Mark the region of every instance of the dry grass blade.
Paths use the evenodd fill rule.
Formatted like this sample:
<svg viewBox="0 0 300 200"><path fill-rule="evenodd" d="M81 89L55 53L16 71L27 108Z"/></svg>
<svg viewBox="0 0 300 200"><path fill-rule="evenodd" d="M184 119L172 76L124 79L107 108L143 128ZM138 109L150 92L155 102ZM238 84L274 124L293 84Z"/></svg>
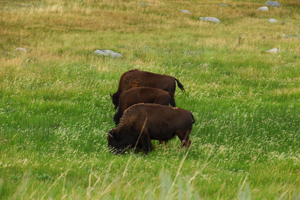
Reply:
<svg viewBox="0 0 300 200"><path fill-rule="evenodd" d="M134 148L133 151L134 152L138 143L144 129L148 118L145 119L145 120L142 128L138 138Z"/></svg>
<svg viewBox="0 0 300 200"><path fill-rule="evenodd" d="M45 193L41 198L42 199L44 199L47 194L48 194L51 189L62 177L66 176L69 170L70 169L67 170L58 177L54 182L48 189Z"/></svg>
<svg viewBox="0 0 300 200"><path fill-rule="evenodd" d="M184 162L189 152L190 151L186 151L186 153L184 157L182 159L178 168L177 172L173 181L171 187L168 192L166 196L166 199L168 199L168 197L172 191L172 189L173 189L176 182L177 178L179 175Z"/></svg>
<svg viewBox="0 0 300 200"><path fill-rule="evenodd" d="M123 173L122 179L124 178L128 169L128 166L131 160L133 154L135 150L140 138L143 131L148 118L146 118L144 122L143 126L140 133L134 148L132 152L133 153L131 153L126 165L124 170Z"/></svg>

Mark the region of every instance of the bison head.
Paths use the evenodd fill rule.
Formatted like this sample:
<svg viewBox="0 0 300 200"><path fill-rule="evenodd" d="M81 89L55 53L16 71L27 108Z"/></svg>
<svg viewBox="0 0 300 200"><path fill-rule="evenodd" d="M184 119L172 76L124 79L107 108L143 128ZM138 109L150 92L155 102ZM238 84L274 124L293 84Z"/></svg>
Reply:
<svg viewBox="0 0 300 200"><path fill-rule="evenodd" d="M109 131L107 137L108 145L111 151L115 153L121 153L130 148L134 148L136 144L137 138L134 137L129 134L123 133L115 129L113 129ZM136 148L137 149L139 149L141 145L142 144L138 144Z"/></svg>
<svg viewBox="0 0 300 200"><path fill-rule="evenodd" d="M120 117L121 117L118 111L114 116L115 117L112 117L116 126L120 123Z"/></svg>
<svg viewBox="0 0 300 200"><path fill-rule="evenodd" d="M121 95L117 92L112 95L110 95L112 99L112 101L115 107L115 109L117 109L119 101L119 96Z"/></svg>

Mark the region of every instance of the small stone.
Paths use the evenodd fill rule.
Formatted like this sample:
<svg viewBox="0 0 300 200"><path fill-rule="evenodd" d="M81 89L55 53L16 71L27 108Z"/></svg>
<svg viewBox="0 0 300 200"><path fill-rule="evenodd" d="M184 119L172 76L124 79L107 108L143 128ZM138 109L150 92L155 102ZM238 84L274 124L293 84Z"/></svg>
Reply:
<svg viewBox="0 0 300 200"><path fill-rule="evenodd" d="M113 52L115 51L107 50L97 50L93 53L96 54L104 56L108 56L109 55L114 58L119 58L123 56L119 53Z"/></svg>
<svg viewBox="0 0 300 200"><path fill-rule="evenodd" d="M265 5L268 6L275 7L279 7L282 5L277 1L267 1Z"/></svg>
<svg viewBox="0 0 300 200"><path fill-rule="evenodd" d="M143 2L140 3L142 7L146 7L147 3L143 1Z"/></svg>
<svg viewBox="0 0 300 200"><path fill-rule="evenodd" d="M119 53L113 53L110 55L114 58L119 58L123 56Z"/></svg>
<svg viewBox="0 0 300 200"><path fill-rule="evenodd" d="M93 53L96 54L106 56L109 54L104 51L98 50L97 50Z"/></svg>
<svg viewBox="0 0 300 200"><path fill-rule="evenodd" d="M22 47L18 47L17 49L16 47L16 50L25 52L29 51L27 49Z"/></svg>
<svg viewBox="0 0 300 200"><path fill-rule="evenodd" d="M269 19L268 22L273 23L280 23L275 19Z"/></svg>
<svg viewBox="0 0 300 200"><path fill-rule="evenodd" d="M268 11L268 7L264 6L259 8L256 10L264 11Z"/></svg>
<svg viewBox="0 0 300 200"><path fill-rule="evenodd" d="M199 20L203 21L207 21L216 23L220 23L221 21L218 19L214 17L200 17Z"/></svg>
<svg viewBox="0 0 300 200"><path fill-rule="evenodd" d="M102 50L102 53L103 51L105 55L111 55L115 53L114 51L108 50Z"/></svg>
<svg viewBox="0 0 300 200"><path fill-rule="evenodd" d="M274 49L267 50L267 52L272 53L280 53L280 48L272 48Z"/></svg>
<svg viewBox="0 0 300 200"><path fill-rule="evenodd" d="M180 12L188 14L191 14L190 11L186 10L180 10Z"/></svg>
<svg viewBox="0 0 300 200"><path fill-rule="evenodd" d="M225 4L219 4L220 6L224 6L225 7L229 5Z"/></svg>

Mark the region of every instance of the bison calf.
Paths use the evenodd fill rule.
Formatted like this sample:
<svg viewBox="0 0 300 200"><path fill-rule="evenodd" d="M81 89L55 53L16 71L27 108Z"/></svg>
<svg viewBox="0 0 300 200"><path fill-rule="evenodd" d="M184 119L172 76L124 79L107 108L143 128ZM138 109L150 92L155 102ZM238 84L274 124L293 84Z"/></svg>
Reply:
<svg viewBox="0 0 300 200"><path fill-rule="evenodd" d="M118 109L116 113L113 118L116 125L118 125L121 117L122 117L124 111L129 107L135 104L142 103L153 103L163 105L169 105L169 104L174 107L175 107L174 94L165 91L160 89L145 87L135 87L121 93L120 97L119 98L119 104Z"/></svg>
<svg viewBox="0 0 300 200"><path fill-rule="evenodd" d="M132 106L125 110L125 111L118 127L109 131L107 138L109 147L117 152L120 152L127 148L133 148L136 146L143 149L145 155L151 150L151 140L167 141L171 139L176 135L178 136L181 141L180 150L184 145L188 149L191 143L189 135L192 129L192 125L195 121L191 112L184 109L155 104L140 103Z"/></svg>
<svg viewBox="0 0 300 200"><path fill-rule="evenodd" d="M118 106L119 101L119 97L122 92L134 87L148 87L161 89L163 90L174 94L175 93L176 85L175 81L176 81L179 88L183 91L184 91L184 87L183 86L177 79L172 76L158 74L145 71L141 71L137 69L133 69L126 72L122 75L119 82L118 91L112 95L111 95L113 103L116 109Z"/></svg>

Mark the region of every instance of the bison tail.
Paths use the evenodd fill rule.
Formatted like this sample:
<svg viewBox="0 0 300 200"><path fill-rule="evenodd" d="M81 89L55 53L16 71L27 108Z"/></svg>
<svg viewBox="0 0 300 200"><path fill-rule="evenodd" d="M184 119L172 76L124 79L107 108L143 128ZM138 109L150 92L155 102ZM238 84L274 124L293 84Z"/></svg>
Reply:
<svg viewBox="0 0 300 200"><path fill-rule="evenodd" d="M174 93L169 92L169 94L171 97L170 105L173 107L176 107L175 98L174 97Z"/></svg>
<svg viewBox="0 0 300 200"><path fill-rule="evenodd" d="M179 80L175 78L176 81L179 88L183 91L185 91L184 87L180 82Z"/></svg>

